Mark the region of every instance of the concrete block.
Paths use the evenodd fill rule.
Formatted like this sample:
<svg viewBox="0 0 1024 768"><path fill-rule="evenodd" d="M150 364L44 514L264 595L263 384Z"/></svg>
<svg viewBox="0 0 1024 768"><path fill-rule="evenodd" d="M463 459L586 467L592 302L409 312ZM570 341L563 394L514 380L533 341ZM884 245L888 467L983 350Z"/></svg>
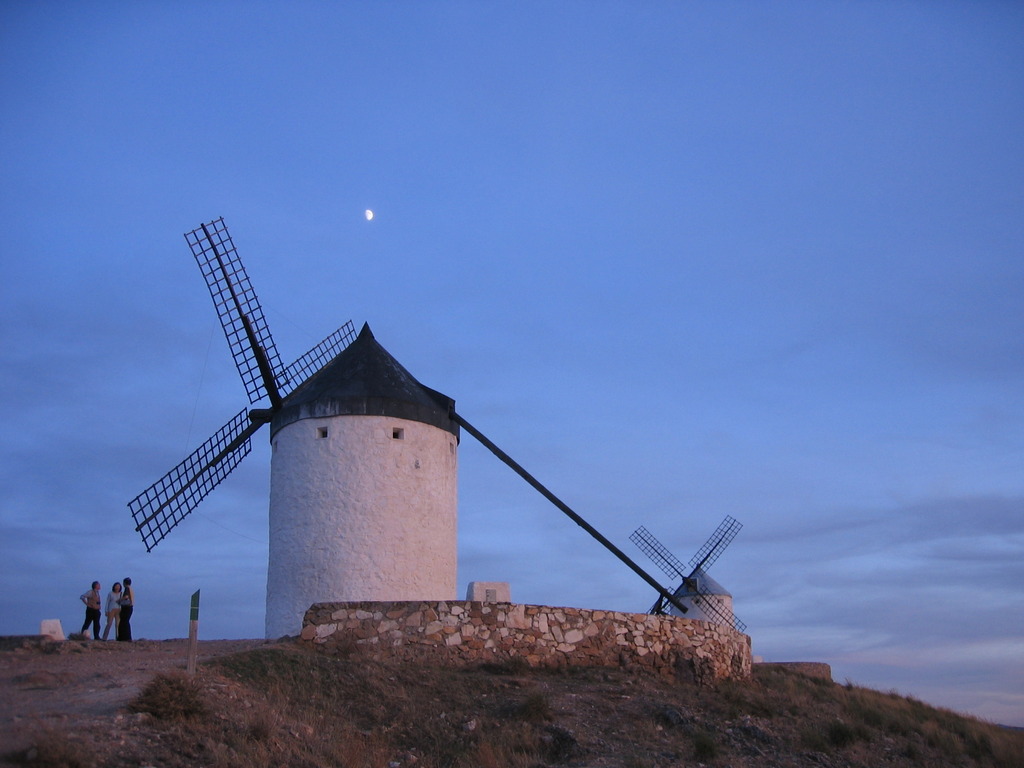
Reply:
<svg viewBox="0 0 1024 768"><path fill-rule="evenodd" d="M64 641L66 638L59 619L46 619L41 621L40 628L40 634L46 636L55 641Z"/></svg>
<svg viewBox="0 0 1024 768"><path fill-rule="evenodd" d="M506 603L511 602L510 591L510 584L507 582L490 582L474 581L469 583L467 594L467 601L480 602L502 602Z"/></svg>

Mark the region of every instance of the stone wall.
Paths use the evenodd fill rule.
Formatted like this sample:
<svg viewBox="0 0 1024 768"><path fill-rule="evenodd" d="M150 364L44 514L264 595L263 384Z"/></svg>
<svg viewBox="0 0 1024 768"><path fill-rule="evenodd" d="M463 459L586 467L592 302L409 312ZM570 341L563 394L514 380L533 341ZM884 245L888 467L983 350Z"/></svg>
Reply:
<svg viewBox="0 0 1024 768"><path fill-rule="evenodd" d="M675 617L517 604L460 601L416 601L408 602L347 602L314 604L305 614L300 638L322 652L346 654L355 652L372 659L411 659L428 657L440 663L457 665L520 659L531 666L634 666L648 668L661 674L694 679L701 684L728 678L749 678L752 660L750 638L726 626Z"/></svg>

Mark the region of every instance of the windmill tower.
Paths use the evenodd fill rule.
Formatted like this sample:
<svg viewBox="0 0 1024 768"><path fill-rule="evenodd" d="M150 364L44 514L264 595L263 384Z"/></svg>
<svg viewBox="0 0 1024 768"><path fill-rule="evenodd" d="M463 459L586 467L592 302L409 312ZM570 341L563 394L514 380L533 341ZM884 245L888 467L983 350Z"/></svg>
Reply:
<svg viewBox="0 0 1024 768"><path fill-rule="evenodd" d="M187 516L250 452L252 436L266 423L271 423L272 463L266 632L269 638L298 633L304 611L315 601L332 600L452 599L456 591L456 494L458 425L449 417L454 401L420 384L378 344L366 325L357 339L350 321L286 369L281 362L256 296L222 218L203 225L185 236L207 284L251 405L269 399L269 408L243 409L190 456L128 504L148 552Z"/></svg>
<svg viewBox="0 0 1024 768"><path fill-rule="evenodd" d="M266 632L269 638L298 632L304 612L316 601L454 600L456 588L457 449L461 430L465 430L650 585L660 596L658 606L671 605L682 615L690 609L676 593L665 588L459 414L452 399L419 383L378 342L365 324L357 339L350 321L288 367L282 365L261 308L223 219L217 219L184 235L207 284L236 365L252 405L268 401L268 407L242 409L199 448L127 505L147 551L152 551L250 452L252 436L265 424L271 424L272 456Z"/></svg>
<svg viewBox="0 0 1024 768"><path fill-rule="evenodd" d="M686 618L728 625L743 624L736 619L733 610L733 599L731 593L702 569L693 573L675 592L676 597L689 607ZM680 615L673 606L666 606L666 612L673 615Z"/></svg>
<svg viewBox="0 0 1024 768"><path fill-rule="evenodd" d="M267 638L295 633L309 604L322 601L454 600L456 590L457 447L459 430L449 416L454 401L419 384L376 340L366 324L355 341L336 358L291 394L271 421L270 537L266 624Z"/></svg>

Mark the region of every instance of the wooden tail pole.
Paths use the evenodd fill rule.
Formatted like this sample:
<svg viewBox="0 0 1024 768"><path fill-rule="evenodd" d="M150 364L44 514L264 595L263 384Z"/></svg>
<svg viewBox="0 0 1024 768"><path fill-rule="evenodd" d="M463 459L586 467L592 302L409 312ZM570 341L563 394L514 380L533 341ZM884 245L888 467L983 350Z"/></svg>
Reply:
<svg viewBox="0 0 1024 768"><path fill-rule="evenodd" d="M552 503L561 511L582 528L657 591L662 598L673 605L683 614L689 610L674 594L666 589L624 553L556 496L502 450L452 409L449 416L483 445Z"/></svg>
<svg viewBox="0 0 1024 768"><path fill-rule="evenodd" d="M197 590L191 597L188 651L187 662L187 675L194 676L196 669L197 652L198 642L198 633L200 590Z"/></svg>

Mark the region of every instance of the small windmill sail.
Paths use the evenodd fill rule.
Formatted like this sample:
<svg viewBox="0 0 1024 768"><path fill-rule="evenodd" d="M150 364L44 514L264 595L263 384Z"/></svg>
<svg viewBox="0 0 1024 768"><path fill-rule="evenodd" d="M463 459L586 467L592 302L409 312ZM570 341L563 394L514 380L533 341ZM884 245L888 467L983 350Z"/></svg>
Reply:
<svg viewBox="0 0 1024 768"><path fill-rule="evenodd" d="M712 594L706 587L711 578L706 575L706 570L716 561L742 528L742 524L730 516L726 516L722 523L689 561L688 567L677 558L642 525L630 535L630 540L671 578L680 580L680 584L672 594L680 600L688 598L706 615L717 623L735 627L740 632L745 631L746 625L736 617L724 611L719 602L719 596ZM650 609L649 613L660 614L665 612L665 600L661 596Z"/></svg>

